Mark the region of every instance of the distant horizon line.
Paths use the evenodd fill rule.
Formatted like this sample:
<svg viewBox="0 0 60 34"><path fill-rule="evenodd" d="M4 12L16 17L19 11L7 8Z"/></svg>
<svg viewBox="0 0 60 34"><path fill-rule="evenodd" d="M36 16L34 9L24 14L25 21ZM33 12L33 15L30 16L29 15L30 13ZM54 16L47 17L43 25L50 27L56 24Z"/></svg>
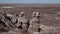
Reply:
<svg viewBox="0 0 60 34"><path fill-rule="evenodd" d="M60 4L60 3L0 3L1 4Z"/></svg>

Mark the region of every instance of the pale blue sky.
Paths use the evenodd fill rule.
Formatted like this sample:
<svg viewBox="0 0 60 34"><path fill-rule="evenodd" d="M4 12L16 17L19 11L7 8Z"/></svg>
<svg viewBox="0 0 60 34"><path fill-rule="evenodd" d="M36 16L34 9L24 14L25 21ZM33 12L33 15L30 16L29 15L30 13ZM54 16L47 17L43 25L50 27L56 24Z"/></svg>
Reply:
<svg viewBox="0 0 60 34"><path fill-rule="evenodd" d="M0 0L0 3L59 3L60 5L60 0Z"/></svg>

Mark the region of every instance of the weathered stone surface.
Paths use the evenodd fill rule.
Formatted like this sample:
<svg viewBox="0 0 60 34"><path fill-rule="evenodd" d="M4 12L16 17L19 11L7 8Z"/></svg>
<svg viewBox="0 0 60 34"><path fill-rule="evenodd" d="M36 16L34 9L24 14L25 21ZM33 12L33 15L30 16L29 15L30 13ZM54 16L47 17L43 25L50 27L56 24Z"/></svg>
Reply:
<svg viewBox="0 0 60 34"><path fill-rule="evenodd" d="M35 17L30 20L30 25L28 31L33 32L38 32L40 27L40 23L38 18Z"/></svg>
<svg viewBox="0 0 60 34"><path fill-rule="evenodd" d="M2 11L8 11L8 13L10 13L10 14L20 13L22 9L24 10L25 14L28 14L26 16L28 19L31 19L32 18L31 15L32 15L32 12L35 12L36 10L38 10L38 12L40 12L41 14L40 14L40 23L47 26L56 26L57 27L60 26L60 5L58 4L57 5L54 5L54 4L53 5L50 4L50 5L49 4L47 5L44 4L44 5L41 5L41 4L39 5L38 3L37 5L34 5L33 6L28 4L28 5L26 4L26 5L17 5L15 6L15 5L8 5L8 6L12 6L16 8L12 8L12 9L2 9L2 8L0 8L0 12ZM60 30L60 29L56 29L56 31L59 31L59 32L56 32L56 34L60 34L60 31L59 30ZM4 4L4 5L1 5L0 7L2 6L2 7L7 6L7 5ZM43 33L43 34L48 34L48 33ZM49 34L51 34L50 32ZM21 7L24 7L24 8ZM0 13L1 14L1 13ZM30 34L30 33L29 34Z"/></svg>

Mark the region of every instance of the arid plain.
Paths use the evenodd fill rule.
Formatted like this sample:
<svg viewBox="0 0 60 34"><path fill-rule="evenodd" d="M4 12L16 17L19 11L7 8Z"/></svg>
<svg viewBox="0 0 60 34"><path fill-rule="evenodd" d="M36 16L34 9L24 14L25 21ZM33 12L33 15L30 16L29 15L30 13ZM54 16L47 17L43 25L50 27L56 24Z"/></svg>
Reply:
<svg viewBox="0 0 60 34"><path fill-rule="evenodd" d="M26 15L25 15L29 21L32 18L32 14L33 12L40 12L40 23L43 24L44 26L47 26L47 29L49 29L50 27L54 27L54 29L53 29L54 31L51 31L51 32L49 31L49 33L45 33L46 31L43 31L43 32L41 31L42 33L39 34L60 34L60 4L0 4L0 14L2 14L3 12L6 12L10 14L13 14L14 15L14 14L18 14L19 15L20 12L23 10ZM26 34L33 34L29 32L25 32L22 30L19 31L22 32L22 34L25 34L26 33ZM6 33L6 34L12 34L12 33L10 33L9 32L7 33L7 32L0 32L0 34L5 34ZM2 27L4 28L3 25L0 25L0 30ZM15 31L13 34L17 34ZM45 30L46 30L46 27L42 27L45 28ZM18 33L19 34L19 33Z"/></svg>

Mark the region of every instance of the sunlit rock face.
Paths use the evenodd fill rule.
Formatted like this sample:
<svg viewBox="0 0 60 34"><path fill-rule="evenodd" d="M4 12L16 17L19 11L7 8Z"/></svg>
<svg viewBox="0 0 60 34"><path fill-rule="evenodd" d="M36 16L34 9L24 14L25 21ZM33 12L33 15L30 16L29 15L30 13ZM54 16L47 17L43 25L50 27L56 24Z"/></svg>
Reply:
<svg viewBox="0 0 60 34"><path fill-rule="evenodd" d="M5 6L0 8L8 8L6 9L11 8L15 8L11 6Z"/></svg>

